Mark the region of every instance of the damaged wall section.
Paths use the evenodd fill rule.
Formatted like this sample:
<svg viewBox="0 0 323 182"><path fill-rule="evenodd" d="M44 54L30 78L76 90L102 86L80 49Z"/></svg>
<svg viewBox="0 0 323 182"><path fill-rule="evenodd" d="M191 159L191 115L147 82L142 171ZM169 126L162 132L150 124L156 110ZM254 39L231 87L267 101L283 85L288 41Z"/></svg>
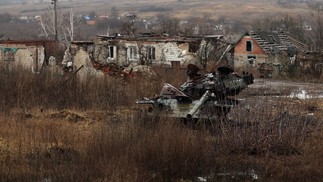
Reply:
<svg viewBox="0 0 323 182"><path fill-rule="evenodd" d="M51 53L51 49L55 46L55 42L51 41L0 41L0 61L3 66L9 71L13 69L14 67L21 66L26 69L34 73L40 73L44 66L47 62Z"/></svg>
<svg viewBox="0 0 323 182"><path fill-rule="evenodd" d="M162 65L169 68L173 62L179 62L181 66L185 66L190 63L197 64L199 60L199 56L196 55L201 52L200 50L202 46L203 37L196 37L192 38L182 37L171 38L167 37L155 38L130 38L101 36L91 43L84 44L84 42L73 42L71 46L75 49L78 50L82 49L88 53L90 61L103 65L106 65L110 63L114 63L121 66L127 66L134 63L139 64L147 64L145 65L153 64ZM78 60L74 58L73 59L76 65ZM217 51L214 48L213 51ZM74 57L77 54L73 54Z"/></svg>
<svg viewBox="0 0 323 182"><path fill-rule="evenodd" d="M94 61L104 65L110 63L115 63L122 66L126 66L133 63L142 64L156 64L170 66L172 61L178 61L182 63L189 60L193 59L193 53L189 52L190 50L189 42L192 42L192 40L188 41L177 40L173 39L170 40L166 39L125 39L122 38L118 39L108 40L104 40L99 39L94 42L94 56L93 54ZM193 40L199 44L200 39Z"/></svg>

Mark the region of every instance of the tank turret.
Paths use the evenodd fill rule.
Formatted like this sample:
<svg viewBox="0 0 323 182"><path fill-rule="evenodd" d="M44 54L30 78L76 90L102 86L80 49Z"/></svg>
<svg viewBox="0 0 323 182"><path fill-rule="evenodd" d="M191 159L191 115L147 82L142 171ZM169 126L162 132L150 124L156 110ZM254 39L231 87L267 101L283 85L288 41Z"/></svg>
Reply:
<svg viewBox="0 0 323 182"><path fill-rule="evenodd" d="M171 117L185 118L190 119L194 118L216 119L224 119L232 106L238 105L239 101L229 97L237 95L244 89L248 87L248 85L252 84L254 80L253 75L248 73L244 73L240 76L234 72L230 67L219 67L216 72L208 73L202 76L199 72L199 68L192 64L188 65L187 74L188 78L186 82L181 85L179 89L167 83L166 82L159 96L151 99L144 98L137 101L136 104L149 104L152 106L152 110L157 110L157 112L162 112Z"/></svg>

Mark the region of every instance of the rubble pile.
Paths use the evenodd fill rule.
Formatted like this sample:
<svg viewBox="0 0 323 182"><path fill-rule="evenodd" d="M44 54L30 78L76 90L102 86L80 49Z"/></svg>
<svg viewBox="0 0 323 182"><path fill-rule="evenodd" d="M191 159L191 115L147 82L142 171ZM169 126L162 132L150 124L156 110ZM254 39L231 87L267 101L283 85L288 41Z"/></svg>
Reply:
<svg viewBox="0 0 323 182"><path fill-rule="evenodd" d="M146 65L130 64L132 65L130 65L123 70L123 72L124 72L129 75L138 75L138 74L145 77L150 79L154 79L158 77L157 76L156 72L152 70L150 66Z"/></svg>

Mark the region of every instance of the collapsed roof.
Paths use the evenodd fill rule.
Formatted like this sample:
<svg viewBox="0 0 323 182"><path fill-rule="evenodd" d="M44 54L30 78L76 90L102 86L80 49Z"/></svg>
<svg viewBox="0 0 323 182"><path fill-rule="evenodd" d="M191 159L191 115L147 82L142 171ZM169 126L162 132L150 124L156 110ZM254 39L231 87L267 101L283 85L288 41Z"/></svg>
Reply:
<svg viewBox="0 0 323 182"><path fill-rule="evenodd" d="M291 47L293 47L299 51L304 53L309 52L309 46L294 38L286 32L276 31L271 32L261 31L253 32L255 31L250 31L250 32L246 34L250 35L254 40L256 40L260 47L267 53L277 53L281 51L286 51Z"/></svg>

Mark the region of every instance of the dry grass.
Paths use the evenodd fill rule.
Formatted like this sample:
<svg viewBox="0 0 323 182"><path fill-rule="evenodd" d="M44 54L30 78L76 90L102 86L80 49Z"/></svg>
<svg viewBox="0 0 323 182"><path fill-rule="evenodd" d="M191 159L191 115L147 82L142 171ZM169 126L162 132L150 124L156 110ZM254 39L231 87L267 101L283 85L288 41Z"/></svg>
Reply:
<svg viewBox="0 0 323 182"><path fill-rule="evenodd" d="M62 79L60 75L53 76L47 75L31 75L21 71L10 74L3 70L0 74L1 87L0 96L2 103L0 121L1 125L0 134L0 180L5 181L153 181L196 181L198 177L206 177L209 181L228 180L224 174L231 174L229 178L243 172L239 179L252 180L250 171L255 171L260 179L269 179L275 181L320 181L322 177L323 164L322 147L323 135L322 131L320 102L312 102L300 103L286 99L268 99L245 95L249 98L231 112L232 121L219 125L219 128L194 130L184 125L175 119L150 116L132 109L135 99L159 93L160 81L153 82L144 78L136 78L132 80L108 79L93 79L82 84L76 80L69 82L62 86ZM159 68L154 68L164 80L176 86L185 78L179 77L175 80L173 75L178 74L178 70L163 70ZM308 108L317 108L314 116L307 116Z"/></svg>

